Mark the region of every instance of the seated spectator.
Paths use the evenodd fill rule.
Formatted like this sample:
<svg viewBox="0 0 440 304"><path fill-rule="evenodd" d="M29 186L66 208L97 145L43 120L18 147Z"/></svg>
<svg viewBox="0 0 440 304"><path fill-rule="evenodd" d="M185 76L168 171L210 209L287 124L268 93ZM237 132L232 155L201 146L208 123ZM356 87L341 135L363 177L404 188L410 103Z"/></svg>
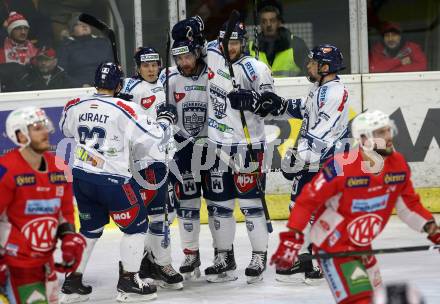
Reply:
<svg viewBox="0 0 440 304"><path fill-rule="evenodd" d="M29 65L24 65L14 62L9 62L7 63L0 64L0 92L10 92L19 91L19 82L23 76L26 72Z"/></svg>
<svg viewBox="0 0 440 304"><path fill-rule="evenodd" d="M56 56L56 52L51 48L47 48L43 47L33 61L33 64L28 67L26 72L18 82L18 91L43 90L71 88L72 86L72 82L66 73L61 67L57 65L58 61Z"/></svg>
<svg viewBox="0 0 440 304"><path fill-rule="evenodd" d="M373 47L369 57L370 71L371 73L392 72L402 72L427 71L427 60L426 56L418 44L404 39L400 25L396 23L386 23L382 29L383 41L376 43Z"/></svg>
<svg viewBox="0 0 440 304"><path fill-rule="evenodd" d="M289 77L305 75L305 62L309 51L304 41L300 38L294 35L286 28L282 24L283 20L282 13L282 5L277 1L274 0L270 1L262 1L258 12L261 31L258 36L259 59L267 64L271 69L274 77ZM249 50L252 57L256 55L254 41L249 41Z"/></svg>
<svg viewBox="0 0 440 304"><path fill-rule="evenodd" d="M7 29L8 35L9 36L5 38L3 46L0 50L0 63L4 63L15 62L24 65L29 64L31 58L37 54L38 50L28 39L29 28L29 24L22 14L15 12L11 12L8 18L5 22Z"/></svg>
<svg viewBox="0 0 440 304"><path fill-rule="evenodd" d="M75 15L70 22L70 31L71 35L63 41L58 53L59 64L66 72L72 80L74 87L93 86L95 71L98 65L102 62L112 61L113 59L112 51L110 43L107 39L92 35L92 30L90 26L78 20L79 15Z"/></svg>

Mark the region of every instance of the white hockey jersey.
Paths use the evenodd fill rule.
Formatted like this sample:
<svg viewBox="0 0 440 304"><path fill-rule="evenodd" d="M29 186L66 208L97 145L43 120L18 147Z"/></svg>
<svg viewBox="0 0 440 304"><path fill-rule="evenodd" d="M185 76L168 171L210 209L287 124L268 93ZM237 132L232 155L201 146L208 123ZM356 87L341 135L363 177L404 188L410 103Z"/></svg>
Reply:
<svg viewBox="0 0 440 304"><path fill-rule="evenodd" d="M163 140L163 130L161 126L146 116L144 112L138 105L106 95L95 94L91 97L73 99L65 105L59 125L65 137L73 137L76 143L73 169L79 169L82 177L87 177L87 173L113 177L108 180L115 182L125 182L133 176L129 171L129 162L130 150L134 155L132 159L138 161L153 160L162 161L166 158L161 145Z"/></svg>
<svg viewBox="0 0 440 304"><path fill-rule="evenodd" d="M208 136L210 140L219 143L228 145L241 144L246 143L246 140L242 125L239 111L231 108L227 94L233 90L231 79L228 66L221 52L217 41L213 41L208 44L207 54L208 68L208 83L210 100L208 110ZM267 65L249 56L244 56L232 64L236 82L242 89L251 89L257 92L270 91L274 91L274 83L270 70ZM265 142L264 123L264 119L250 112L244 111L245 116L252 143Z"/></svg>
<svg viewBox="0 0 440 304"><path fill-rule="evenodd" d="M186 77L179 72L176 66L170 67L169 70L169 103L175 105L178 113L177 134L185 138L189 138L191 137L195 139L207 137L207 128L208 96L207 92L208 78L207 66L205 64L199 76ZM166 81L165 70L163 70L159 78L160 81L164 87Z"/></svg>
<svg viewBox="0 0 440 304"><path fill-rule="evenodd" d="M149 117L155 120L157 116L157 109L161 103L165 103L165 95L164 90L160 82L156 80L156 83L150 83L146 81L139 77L134 77L125 79L122 86L121 93L129 94L133 95L132 101L141 106Z"/></svg>
<svg viewBox="0 0 440 304"><path fill-rule="evenodd" d="M348 131L349 113L349 96L348 91L338 77L337 78L322 85L315 83L311 89L306 99L301 99L299 111L298 110L299 100L290 100L286 112L283 116L278 118L301 118L303 119L300 131L300 135L297 141L297 149L298 157L307 162L316 162L329 156L329 152L333 149L336 142L347 135Z"/></svg>

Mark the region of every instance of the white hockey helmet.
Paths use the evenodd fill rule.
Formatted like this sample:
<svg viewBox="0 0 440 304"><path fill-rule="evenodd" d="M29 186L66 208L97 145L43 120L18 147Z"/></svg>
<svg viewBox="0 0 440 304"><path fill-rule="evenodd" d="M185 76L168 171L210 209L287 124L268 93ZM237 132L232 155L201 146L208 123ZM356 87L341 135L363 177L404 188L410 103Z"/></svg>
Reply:
<svg viewBox="0 0 440 304"><path fill-rule="evenodd" d="M361 143L361 137L364 136L369 139L373 139L373 132L381 128L389 126L391 128L393 136L397 134L397 129L394 123L387 114L379 110L378 110L362 113L355 117L351 125L351 129L352 137Z"/></svg>
<svg viewBox="0 0 440 304"><path fill-rule="evenodd" d="M40 108L33 106L27 106L15 110L11 112L8 116L6 120L6 132L9 139L17 145L21 147L27 146L30 142L28 126L36 124L41 123L45 125L49 132L53 132L54 130L53 125L51 121L47 116L44 110ZM16 132L21 131L25 136L28 140L26 144L19 143Z"/></svg>

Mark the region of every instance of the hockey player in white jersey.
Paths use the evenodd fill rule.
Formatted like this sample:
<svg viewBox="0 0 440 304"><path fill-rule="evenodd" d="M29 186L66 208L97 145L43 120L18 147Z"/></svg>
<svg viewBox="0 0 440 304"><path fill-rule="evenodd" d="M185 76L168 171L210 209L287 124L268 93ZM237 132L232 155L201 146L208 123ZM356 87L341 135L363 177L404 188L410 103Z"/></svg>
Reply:
<svg viewBox="0 0 440 304"><path fill-rule="evenodd" d="M324 44L311 49L307 66L308 79L314 84L306 99L285 99L272 92L266 92L261 94L251 91L239 91L231 96L232 107L249 111L264 117L279 119L299 118L303 120L301 125L300 134L294 149L287 153L287 158L283 159L282 166L283 173L286 178L293 181L290 208L292 207L301 190L317 173L321 164L334 154L335 150L346 148L342 141L348 136L349 106L349 98L348 91L337 75L337 72L343 69L343 57L339 49L332 45ZM322 278L322 273L319 268L313 266L312 261L300 262L311 253L306 252L299 256L299 261L288 270L276 270L276 279L285 282L297 282L299 278L308 282Z"/></svg>
<svg viewBox="0 0 440 304"><path fill-rule="evenodd" d="M161 59L159 53L153 47L140 47L134 56L135 64L136 62L137 75L131 78L126 78L124 80L120 94L122 96L126 96L134 102L141 106L149 117L155 119L157 114L157 110L161 104L164 104L165 100L165 96L163 88L161 84L158 80L158 77L161 66Z"/></svg>
<svg viewBox="0 0 440 304"><path fill-rule="evenodd" d="M228 95L233 89L231 78L224 54L223 41L226 28L226 23L220 32L218 40L210 42L207 50L209 94L210 98L208 109L208 136L210 141L215 144L236 159L244 160L245 168L239 172L235 169L225 167L221 160L217 159L216 163L209 171L205 196L207 202L209 215L213 220L214 224L213 235L218 253L213 265L204 270L208 281L217 282L238 279L234 272L236 265L233 250L233 243L236 225L233 213L236 197L239 202L241 211L245 216L247 230L252 249L251 260L245 271L248 283L252 283L261 280L263 272L266 268L268 237L268 232L262 204L260 191L264 192L265 180L265 175L260 168L249 172L250 153L247 148L245 135L240 117L240 112L232 108ZM244 54L246 29L242 23L236 23L228 44L229 55L237 84L243 89L253 90L259 93L267 91L273 91L273 80L269 68L264 64L251 57ZM265 143L264 126L263 118L253 113L246 112L245 116L250 134L252 145L261 168ZM257 178L261 180L262 190L258 187Z"/></svg>
<svg viewBox="0 0 440 304"><path fill-rule="evenodd" d="M201 58L202 49L204 40L201 36L194 39L186 39L182 41L175 40L172 46L171 52L177 66L173 66L169 70L168 82L169 102L176 106L178 118L174 138L178 148L174 158L179 170L180 176L171 176L176 201L178 222L182 248L185 258L179 269L186 279L196 278L200 277L200 260L199 245L200 223L201 191L202 186L200 180L205 178L207 172L198 170L200 161L202 157L203 141L207 136L207 127L206 123L208 106L207 86L208 82L208 71L206 63ZM165 71L161 71L160 80L165 88L166 84ZM173 27L173 38L176 30Z"/></svg>
<svg viewBox="0 0 440 304"><path fill-rule="evenodd" d="M93 288L82 285L82 277L88 260L95 244L102 234L110 216L123 233L120 246L121 256L117 300L123 302L147 300L156 298L156 287L142 281L139 276L139 271L144 249L144 242L147 226L146 209L139 193L140 186L135 182L129 169L129 157L132 149L136 160L155 162L164 162L163 142L164 129L174 122L167 117L157 117L159 124L150 120L139 106L113 97L120 90L123 74L120 67L113 63L103 63L98 67L95 77L95 83L98 93L90 97L73 99L65 105L60 122L60 128L65 136L73 138L76 144L74 153L75 157L72 170L74 191L78 206L81 225L80 232L88 242L82 261L76 272L67 276L62 288L63 297L61 302L66 303L85 301Z"/></svg>

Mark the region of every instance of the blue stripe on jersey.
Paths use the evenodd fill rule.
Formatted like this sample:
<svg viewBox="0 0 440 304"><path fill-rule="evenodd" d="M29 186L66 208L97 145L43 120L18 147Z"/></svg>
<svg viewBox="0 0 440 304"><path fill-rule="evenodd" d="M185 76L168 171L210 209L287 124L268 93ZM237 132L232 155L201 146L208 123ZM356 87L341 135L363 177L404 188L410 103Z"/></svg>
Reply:
<svg viewBox="0 0 440 304"><path fill-rule="evenodd" d="M333 125L329 128L327 132L325 132L323 136L320 138L322 139L331 131L338 121L340 119L341 115L339 115L337 119L335 121Z"/></svg>
<svg viewBox="0 0 440 304"><path fill-rule="evenodd" d="M142 83L142 80L138 79L137 78L138 82L137 82L132 86L131 86L127 92L131 92L135 87L141 83Z"/></svg>
<svg viewBox="0 0 440 304"><path fill-rule="evenodd" d="M68 110L84 102L93 100L97 100L101 102L105 103L114 107L118 109L128 117L130 121L132 121L136 126L140 128L142 132L146 133L155 138L157 139L161 138L155 136L149 132L136 122L131 115L132 114L127 113L124 109L115 104L111 102L106 101L102 99L96 98L91 98L89 99L81 100L81 101L71 106L67 109L65 113L65 117L67 115L67 110ZM65 119L64 117L64 119L62 124L62 128L63 130Z"/></svg>
<svg viewBox="0 0 440 304"><path fill-rule="evenodd" d="M239 63L240 67L241 66L245 73L244 73L247 78L251 83L253 82L251 78L250 79L250 75L248 75L247 70L245 66L243 64Z"/></svg>
<svg viewBox="0 0 440 304"><path fill-rule="evenodd" d="M221 56L223 57L223 55L220 51L220 50L213 48L208 48L208 50L206 51L211 52L209 51L216 53Z"/></svg>

